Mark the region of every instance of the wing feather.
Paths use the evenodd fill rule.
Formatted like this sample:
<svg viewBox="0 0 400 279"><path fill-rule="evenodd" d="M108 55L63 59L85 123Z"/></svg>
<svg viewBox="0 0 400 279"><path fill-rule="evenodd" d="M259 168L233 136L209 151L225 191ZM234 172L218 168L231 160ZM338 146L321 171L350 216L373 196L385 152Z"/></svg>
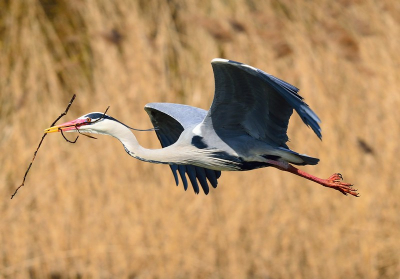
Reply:
<svg viewBox="0 0 400 279"><path fill-rule="evenodd" d="M243 134L248 134L255 138L268 142L274 145L285 146L288 140L287 131L290 115L291 117L294 108L307 126L310 126L320 139L322 136L318 116L311 110L298 93L299 89L288 83L262 71L253 67L234 61L223 59L213 59L212 66L214 71L215 85L215 96L209 112L204 120L204 124L212 125L213 128L221 138L226 134L236 133Z"/></svg>
<svg viewBox="0 0 400 279"><path fill-rule="evenodd" d="M176 142L183 130L194 126L202 122L207 114L207 111L202 109L180 104L162 103L150 103L145 106L145 109L149 116L156 130L157 136L163 148ZM189 165L172 165L171 163L170 167L175 179L176 185L179 185L178 172L186 191L188 187L188 182L185 175L187 175L196 194L199 194L199 187L197 182L198 180L205 194L209 193L208 181L215 189L218 183L217 180L220 176L222 172Z"/></svg>

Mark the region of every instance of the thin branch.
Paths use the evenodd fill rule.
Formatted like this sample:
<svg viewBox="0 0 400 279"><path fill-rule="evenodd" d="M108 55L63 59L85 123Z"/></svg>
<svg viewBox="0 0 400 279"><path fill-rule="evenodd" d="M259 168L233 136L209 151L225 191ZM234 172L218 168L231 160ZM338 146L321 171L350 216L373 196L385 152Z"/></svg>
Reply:
<svg viewBox="0 0 400 279"><path fill-rule="evenodd" d="M67 107L65 111L52 123L50 127L53 127L56 123L60 119L68 113L69 109L73 102L76 97L76 94L74 94Z"/></svg>
<svg viewBox="0 0 400 279"><path fill-rule="evenodd" d="M105 116L107 112L110 107L109 105L103 114L102 117L101 117L98 119L92 122L92 124L93 124L103 119L104 119Z"/></svg>
<svg viewBox="0 0 400 279"><path fill-rule="evenodd" d="M25 181L29 171L30 170L34 160L35 160L37 153L44 139L47 135L47 133L45 133L42 137L38 146L28 167L27 171L26 171L21 185L17 188L13 194L12 193L11 200L15 196L20 188L24 186ZM76 95L74 94L67 107L65 111L52 123L50 127L53 127L59 119L60 119L68 113L68 111L71 106L73 102L76 97Z"/></svg>

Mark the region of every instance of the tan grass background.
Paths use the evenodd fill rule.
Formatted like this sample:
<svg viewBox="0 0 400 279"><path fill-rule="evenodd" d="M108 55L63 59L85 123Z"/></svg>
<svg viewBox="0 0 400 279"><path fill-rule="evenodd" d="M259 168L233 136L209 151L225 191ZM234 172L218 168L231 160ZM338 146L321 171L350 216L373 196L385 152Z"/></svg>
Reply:
<svg viewBox="0 0 400 279"><path fill-rule="evenodd" d="M270 0L207 1L53 0L0 1L0 197L0 278L400 278L400 173L398 169L400 102L400 2L395 0L333 1ZM12 201L9 197L21 180L43 131L63 110L74 92L78 96L64 122L93 111L102 111L110 104L109 114L134 127L147 128L152 125L142 107L148 102L163 101L189 104L207 109L212 101L214 85L210 60L216 57L228 58L260 68L301 88L301 94L322 119L323 139L322 143L295 115L291 120L289 132L290 146L293 150L320 157L319 166L302 168L322 178L340 170L347 181L355 183L362 198L351 198L273 168L241 173L223 173L218 186L207 197L176 187L168 166L140 162L128 156L117 140L102 136L97 141L81 137L75 145L68 144L58 135L47 136L29 175L25 186ZM153 133L136 133L143 146L156 148L160 145Z"/></svg>

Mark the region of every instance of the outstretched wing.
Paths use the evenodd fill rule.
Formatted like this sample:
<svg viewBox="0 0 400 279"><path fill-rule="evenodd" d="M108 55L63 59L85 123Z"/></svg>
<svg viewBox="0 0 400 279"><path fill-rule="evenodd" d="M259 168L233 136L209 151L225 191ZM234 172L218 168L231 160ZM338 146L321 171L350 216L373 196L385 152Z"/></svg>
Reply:
<svg viewBox="0 0 400 279"><path fill-rule="evenodd" d="M148 114L153 124L156 129L156 133L163 148L164 147L171 145L177 141L183 130L196 125L202 122L207 114L205 110L186 105L167 103L150 103L145 106L145 110ZM184 189L187 190L188 186L186 175L188 176L191 183L196 194L199 194L199 187L197 181L198 180L205 194L209 194L208 180L215 189L218 183L217 180L220 176L221 172L190 165L170 165L170 166L174 176L177 187L179 183L177 172L178 172L184 185Z"/></svg>
<svg viewBox="0 0 400 279"><path fill-rule="evenodd" d="M305 124L311 127L318 137L322 138L318 116L311 110L298 93L299 89L273 76L253 67L234 61L223 59L214 59L212 62L215 80L215 94L213 102L205 120L204 124L212 126L218 135L222 136L232 133L245 133L250 135L257 139L263 140L283 147L288 140L287 131L290 116L295 108Z"/></svg>

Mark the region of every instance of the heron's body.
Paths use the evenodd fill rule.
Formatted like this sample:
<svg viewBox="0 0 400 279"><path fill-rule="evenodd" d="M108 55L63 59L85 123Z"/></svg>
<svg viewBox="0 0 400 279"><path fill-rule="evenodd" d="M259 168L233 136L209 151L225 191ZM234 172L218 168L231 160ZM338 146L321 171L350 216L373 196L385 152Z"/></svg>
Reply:
<svg viewBox="0 0 400 279"><path fill-rule="evenodd" d="M169 164L178 186L180 176L186 190L188 185L187 175L195 192L199 192L198 181L206 195L209 191L208 182L215 188L222 171L242 171L270 166L296 174L347 194L357 195L350 184L340 182L341 176L336 173L328 179L320 179L305 173L289 165L316 165L319 159L292 151L286 146L288 121L294 109L300 116L305 124L311 127L318 137L322 137L319 125L320 120L298 94L298 89L283 81L256 68L240 63L224 59L214 59L212 63L216 86L214 99L209 111L187 105L164 103L150 103L145 106L163 148L159 149L146 149L139 144L130 127L107 115L100 113L90 113L68 123L47 129L46 132L67 131L80 131L110 135L120 140L128 154L140 160L154 163Z"/></svg>

